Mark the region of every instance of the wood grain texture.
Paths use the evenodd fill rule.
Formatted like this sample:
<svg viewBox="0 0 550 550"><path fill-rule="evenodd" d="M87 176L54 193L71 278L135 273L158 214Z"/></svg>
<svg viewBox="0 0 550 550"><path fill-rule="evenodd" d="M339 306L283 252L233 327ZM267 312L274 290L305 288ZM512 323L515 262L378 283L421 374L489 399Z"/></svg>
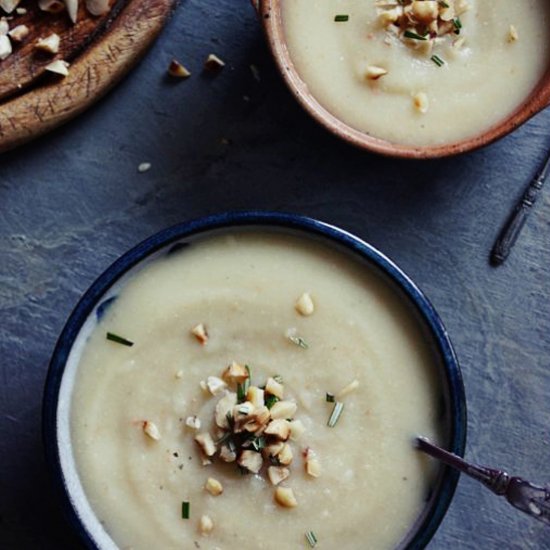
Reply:
<svg viewBox="0 0 550 550"><path fill-rule="evenodd" d="M160 32L175 4L174 0L155 0L147 2L136 0L117 0L109 14L98 18L86 17L84 12L74 27L66 17L43 18L44 23L33 27L32 34L23 46L3 62L0 78L0 153L13 148L55 128L82 112L104 95L133 67ZM70 74L64 78L45 72L45 67L53 58L33 53L33 45L37 37L46 36L56 31L62 38L60 51L57 57L71 61ZM28 14L17 19L17 24L36 20L36 14L30 10Z"/></svg>

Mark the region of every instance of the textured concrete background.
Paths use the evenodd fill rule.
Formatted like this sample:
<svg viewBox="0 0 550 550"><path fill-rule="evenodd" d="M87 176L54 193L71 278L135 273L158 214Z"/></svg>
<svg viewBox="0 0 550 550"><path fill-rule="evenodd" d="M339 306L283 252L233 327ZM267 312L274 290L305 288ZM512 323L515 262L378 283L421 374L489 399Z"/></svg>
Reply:
<svg viewBox="0 0 550 550"><path fill-rule="evenodd" d="M41 395L51 352L61 328L80 295L111 262L130 247L157 230L189 218L228 209L267 208L307 214L338 225L373 243L400 264L428 294L448 327L463 367L469 407L468 458L503 467L541 482L550 481L550 188L538 205L507 265L497 270L488 267L487 255L499 227L550 144L550 112L543 113L511 136L482 151L454 159L429 162L405 162L376 157L348 147L317 127L297 106L276 73L247 0L185 0L160 39L135 72L106 99L75 122L29 146L0 157L0 549L65 549L78 547L59 514L45 471L40 437ZM454 503L430 547L434 549L550 548L550 529L516 511L475 483L462 478ZM195 73L189 81L176 84L165 81L165 67L175 54ZM212 51L227 60L229 67L214 80L200 76L202 61ZM254 80L249 67L252 62L260 68L261 82ZM151 171L138 175L137 164L151 161Z"/></svg>

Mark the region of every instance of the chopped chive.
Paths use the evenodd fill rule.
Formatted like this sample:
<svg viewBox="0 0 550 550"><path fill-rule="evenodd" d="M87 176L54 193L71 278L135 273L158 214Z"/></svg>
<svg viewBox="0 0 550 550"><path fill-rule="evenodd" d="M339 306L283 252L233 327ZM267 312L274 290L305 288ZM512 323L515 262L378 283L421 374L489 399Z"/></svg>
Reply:
<svg viewBox="0 0 550 550"><path fill-rule="evenodd" d="M439 5L445 8L449 8L450 7L448 3L443 0L440 0L439 3Z"/></svg>
<svg viewBox="0 0 550 550"><path fill-rule="evenodd" d="M251 441L252 447L255 451L260 452L266 446L266 442L265 437L261 436L255 438Z"/></svg>
<svg viewBox="0 0 550 550"><path fill-rule="evenodd" d="M334 17L334 21L337 22L347 22L349 19L349 15L345 14L339 14Z"/></svg>
<svg viewBox="0 0 550 550"><path fill-rule="evenodd" d="M313 531L310 531L305 534L306 539L309 544L311 548L315 547L318 541L317 540L316 536Z"/></svg>
<svg viewBox="0 0 550 550"><path fill-rule="evenodd" d="M134 344L133 342L116 334L107 331L106 335L106 339L129 347L133 346Z"/></svg>
<svg viewBox="0 0 550 550"><path fill-rule="evenodd" d="M344 403L340 402L336 401L338 402L335 402L333 410L329 418L327 425L331 428L335 426L339 419L343 411L344 405Z"/></svg>
<svg viewBox="0 0 550 550"><path fill-rule="evenodd" d="M330 402L331 403L335 402L335 398L334 394L327 392L326 395L326 402Z"/></svg>
<svg viewBox="0 0 550 550"><path fill-rule="evenodd" d="M439 67L443 66L445 63L445 61L437 55L433 54L435 55L432 55L431 60Z"/></svg>
<svg viewBox="0 0 550 550"><path fill-rule="evenodd" d="M308 349L309 345L307 344L303 338L294 336L289 336L289 340L296 345L302 348L303 349Z"/></svg>
<svg viewBox="0 0 550 550"><path fill-rule="evenodd" d="M245 401L248 390L250 386L250 382L251 374L249 366L245 364L245 369L247 370L248 376L241 385L240 382L237 386L237 393L238 403L241 403Z"/></svg>
<svg viewBox="0 0 550 550"><path fill-rule="evenodd" d="M265 400L265 406L269 409L271 409L275 403L279 401L279 398L276 396L272 395L268 395Z"/></svg>
<svg viewBox="0 0 550 550"><path fill-rule="evenodd" d="M284 383L283 382L283 377L280 375L277 375L273 376L273 379L280 384Z"/></svg>
<svg viewBox="0 0 550 550"><path fill-rule="evenodd" d="M453 19L453 23L454 27L455 28L454 33L458 35L460 32L462 28L462 23L459 17L457 17Z"/></svg>
<svg viewBox="0 0 550 550"><path fill-rule="evenodd" d="M186 501L183 501L182 504L182 519L189 519L190 517L190 503Z"/></svg>
<svg viewBox="0 0 550 550"><path fill-rule="evenodd" d="M423 36L412 31L407 30L403 33L405 37L411 39L424 41L427 40L426 34L425 36Z"/></svg>

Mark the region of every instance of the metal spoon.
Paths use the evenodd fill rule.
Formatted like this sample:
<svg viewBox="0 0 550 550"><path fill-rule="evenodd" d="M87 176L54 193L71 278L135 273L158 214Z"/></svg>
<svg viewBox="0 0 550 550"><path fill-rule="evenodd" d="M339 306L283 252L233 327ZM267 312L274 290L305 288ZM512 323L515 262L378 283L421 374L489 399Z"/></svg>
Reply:
<svg viewBox="0 0 550 550"><path fill-rule="evenodd" d="M504 471L469 463L456 455L440 448L432 443L426 437L417 437L415 441L418 449L452 467L479 481L496 494L505 497L510 504L550 526L550 484L544 488L533 484L519 477L511 476Z"/></svg>

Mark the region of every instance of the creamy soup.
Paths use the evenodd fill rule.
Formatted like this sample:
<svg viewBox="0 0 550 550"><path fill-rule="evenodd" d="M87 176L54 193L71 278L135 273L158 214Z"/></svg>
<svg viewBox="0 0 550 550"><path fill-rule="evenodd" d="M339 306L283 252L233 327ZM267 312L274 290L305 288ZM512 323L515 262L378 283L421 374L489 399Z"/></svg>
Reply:
<svg viewBox="0 0 550 550"><path fill-rule="evenodd" d="M318 102L335 116L352 127L369 134L396 143L418 145L439 145L453 142L479 134L499 122L519 106L541 79L550 64L550 2L543 0L449 0L445 3L425 0L382 1L372 0L282 0L284 27L290 53L297 70Z"/></svg>
<svg viewBox="0 0 550 550"><path fill-rule="evenodd" d="M204 238L174 253L157 258L128 280L91 332L79 360L71 407L71 443L78 474L91 508L116 546L126 549L281 549L310 547L306 535L316 537L318 548L395 548L422 512L437 475L431 463L412 448L412 437L419 432L441 442L445 437L441 422L441 388L434 351L402 296L366 264L309 239L272 233L238 233ZM288 445L286 459L262 459L265 448L248 447L260 468L246 475L249 464L221 460L224 432L215 425L215 412L221 400L244 389L226 384L227 367L242 369L250 373L244 401L257 402L249 387L262 392L262 400L281 425L292 424L291 438L276 436L265 427L264 443ZM271 465L287 470L283 481L271 479ZM209 436L217 449L211 454L196 441Z"/></svg>

